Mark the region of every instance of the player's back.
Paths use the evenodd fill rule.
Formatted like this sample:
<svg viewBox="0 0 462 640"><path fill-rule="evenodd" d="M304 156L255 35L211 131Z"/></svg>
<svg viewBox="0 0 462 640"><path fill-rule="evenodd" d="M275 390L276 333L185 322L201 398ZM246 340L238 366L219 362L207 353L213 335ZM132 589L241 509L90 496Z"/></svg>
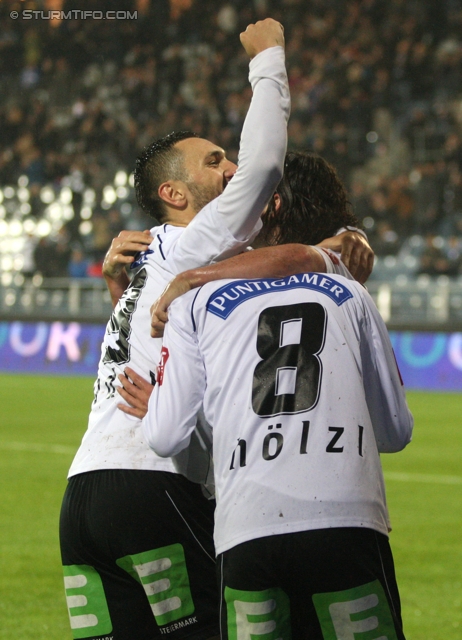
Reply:
<svg viewBox="0 0 462 640"><path fill-rule="evenodd" d="M217 492L216 541L217 553L251 538L309 529L342 526L366 526L386 534L389 528L383 481L377 446L363 382L364 342L367 337L370 320L368 295L359 284L342 277L311 273L294 275L284 279L213 282L171 308L172 327L194 334L205 369L204 412L213 429L213 444Z"/></svg>
<svg viewBox="0 0 462 640"><path fill-rule="evenodd" d="M153 239L148 249L137 255L130 268L132 276L130 284L115 307L107 325L102 345L97 377L94 387L95 392L87 430L69 472L69 476L96 469L107 469L128 468L177 472L172 460L159 458L147 445L143 436L140 420L121 411L116 406L124 401L115 389L120 385L118 377L128 365L144 378L154 383L155 368L160 356L162 340L149 337L150 307L175 273L175 249L184 229L168 225L151 229Z"/></svg>

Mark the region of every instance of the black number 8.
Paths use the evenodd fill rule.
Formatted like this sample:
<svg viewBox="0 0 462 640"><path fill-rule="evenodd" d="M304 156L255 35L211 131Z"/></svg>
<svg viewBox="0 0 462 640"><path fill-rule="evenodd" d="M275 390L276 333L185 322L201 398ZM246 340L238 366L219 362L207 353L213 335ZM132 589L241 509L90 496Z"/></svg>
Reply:
<svg viewBox="0 0 462 640"><path fill-rule="evenodd" d="M300 303L284 306L271 307L262 311L259 318L256 349L262 359L257 365L254 371L252 394L252 404L254 412L259 416L268 417L283 414L294 414L312 409L318 400L322 374L322 364L318 356L322 351L324 346L327 313L323 306L318 303Z"/></svg>

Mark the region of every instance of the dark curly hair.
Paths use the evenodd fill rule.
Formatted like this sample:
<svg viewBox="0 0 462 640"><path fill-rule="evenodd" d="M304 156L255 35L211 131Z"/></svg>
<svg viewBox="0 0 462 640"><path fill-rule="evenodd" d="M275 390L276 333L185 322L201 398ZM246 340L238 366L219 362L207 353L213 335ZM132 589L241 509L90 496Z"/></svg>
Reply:
<svg viewBox="0 0 462 640"><path fill-rule="evenodd" d="M262 233L263 239L269 246L289 243L317 244L326 238L333 236L341 227L348 226L360 227L358 220L351 209L346 190L335 170L328 162L318 155L303 151L304 152L288 152L285 161L283 177L276 190L280 198L280 206L277 211L273 197L263 218L264 225Z"/></svg>
<svg viewBox="0 0 462 640"><path fill-rule="evenodd" d="M171 179L187 181L187 175L183 155L179 149L175 148L175 144L187 138L198 137L193 131L182 131L171 133L155 141L143 150L142 154L137 158L134 175L134 182L137 201L145 213L162 223L166 215L165 204L158 194L158 188L165 181Z"/></svg>

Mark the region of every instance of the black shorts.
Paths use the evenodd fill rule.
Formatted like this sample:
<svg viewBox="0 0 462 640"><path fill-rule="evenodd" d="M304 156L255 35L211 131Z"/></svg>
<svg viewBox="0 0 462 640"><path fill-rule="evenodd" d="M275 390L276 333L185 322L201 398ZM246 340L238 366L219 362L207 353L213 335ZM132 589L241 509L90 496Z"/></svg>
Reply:
<svg viewBox="0 0 462 640"><path fill-rule="evenodd" d="M200 485L191 482L180 475L166 472L129 470L102 470L77 475L70 479L63 500L60 523L60 537L66 596L74 639L149 640L166 636L179 639L204 640L218 635L218 598L213 539L213 516L215 503L204 498Z"/></svg>
<svg viewBox="0 0 462 640"><path fill-rule="evenodd" d="M220 555L216 561L221 593L221 631L223 640L262 635L266 638L286 640L336 640L340 638L386 638L390 640L405 640L402 628L400 601L395 575L393 559L387 537L371 529L357 528L333 528L259 538L236 546Z"/></svg>

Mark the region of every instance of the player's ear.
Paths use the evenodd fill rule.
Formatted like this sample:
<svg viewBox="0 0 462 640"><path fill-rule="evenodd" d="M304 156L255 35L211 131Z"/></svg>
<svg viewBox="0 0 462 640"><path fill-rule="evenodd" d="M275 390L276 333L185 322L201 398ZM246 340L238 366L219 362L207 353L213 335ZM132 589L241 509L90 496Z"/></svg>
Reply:
<svg viewBox="0 0 462 640"><path fill-rule="evenodd" d="M273 197L274 199L274 210L275 212L279 211L280 205L281 207L281 199L278 193L276 192Z"/></svg>
<svg viewBox="0 0 462 640"><path fill-rule="evenodd" d="M188 205L187 196L187 191L186 186L182 181L176 180L170 180L161 184L158 189L158 195L166 204L175 208L183 208Z"/></svg>
<svg viewBox="0 0 462 640"><path fill-rule="evenodd" d="M279 194L274 193L272 197L269 201L262 213L262 217L263 221L266 217L267 220L274 216L274 215L279 209L281 205L281 200Z"/></svg>

